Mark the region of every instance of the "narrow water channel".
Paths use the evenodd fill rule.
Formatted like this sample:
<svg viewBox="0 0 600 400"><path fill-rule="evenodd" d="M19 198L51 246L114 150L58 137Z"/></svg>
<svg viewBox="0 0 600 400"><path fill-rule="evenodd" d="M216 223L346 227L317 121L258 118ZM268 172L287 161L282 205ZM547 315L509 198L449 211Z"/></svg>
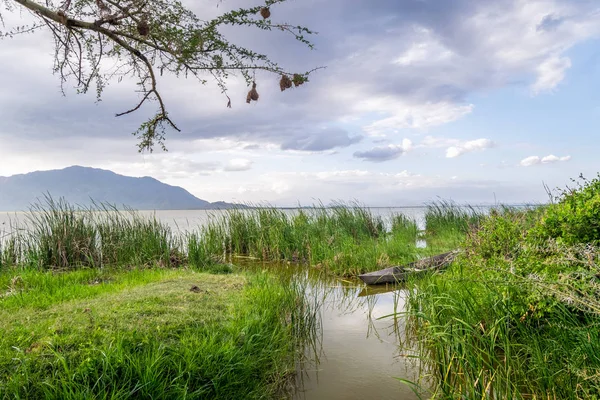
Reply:
<svg viewBox="0 0 600 400"><path fill-rule="evenodd" d="M320 352L316 355L311 348L307 352L308 361L298 372L298 390L294 399L310 400L327 399L418 399L408 385L395 378L415 380L417 374L414 363L402 355L400 343L405 336L403 319L381 318L404 310L404 293L401 288L385 292L385 288L377 290L365 290L365 286L359 281L325 280L318 282L311 278L310 295L321 302L318 311L318 321L320 325Z"/></svg>
<svg viewBox="0 0 600 400"><path fill-rule="evenodd" d="M396 378L417 382L419 374L417 362L405 355L412 353L406 342L405 320L401 315L393 316L405 310L406 292L402 286L367 286L357 279L342 279L329 276L313 268L238 260L237 264L247 269L262 270L286 279L292 279L305 290L305 296L316 312L316 341L307 345L304 359L297 367L294 400L323 400L388 399L412 400L418 398L409 385Z"/></svg>

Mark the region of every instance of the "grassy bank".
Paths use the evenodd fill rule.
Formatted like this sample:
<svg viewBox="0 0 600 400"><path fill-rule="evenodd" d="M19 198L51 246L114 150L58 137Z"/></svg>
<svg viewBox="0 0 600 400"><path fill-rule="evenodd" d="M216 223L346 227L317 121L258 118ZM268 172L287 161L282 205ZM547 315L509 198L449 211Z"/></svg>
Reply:
<svg viewBox="0 0 600 400"><path fill-rule="evenodd" d="M146 218L132 211L78 209L64 202L47 199L47 203L34 208L21 228L0 242L0 318L3 322L0 337L0 398L45 398L54 399L97 398L282 398L295 373L295 366L302 349L315 340L315 315L307 304L304 289L298 283L281 281L272 273L212 275L207 272L230 273L233 269L229 263L250 259L277 262L286 269L289 262L303 264L338 275L349 275L406 262L454 248L478 220L471 211L464 212L452 205L432 205L425 211L429 229L420 233L416 222L400 214L385 220L358 206L317 207L290 213L271 208L231 210L213 216L209 224L192 233L180 234L155 218ZM426 239L429 247L422 249L416 247L417 238Z"/></svg>
<svg viewBox="0 0 600 400"><path fill-rule="evenodd" d="M0 287L5 288L0 295L0 318L2 325L0 340L0 398L63 399L102 398L120 399L137 398L171 399L178 398L202 399L277 398L291 381L302 341L310 334L306 312L299 289L262 275L248 277L199 273L187 270L154 269L82 270L66 272L17 271L0 273Z"/></svg>
<svg viewBox="0 0 600 400"><path fill-rule="evenodd" d="M560 194L555 204L530 210L514 210L506 208L493 212L464 243L465 252L446 273L412 283L409 299L409 321L412 334L416 337L417 356L423 361L427 377L433 384L433 398L536 399L600 399L600 325L600 250L600 182L596 179Z"/></svg>

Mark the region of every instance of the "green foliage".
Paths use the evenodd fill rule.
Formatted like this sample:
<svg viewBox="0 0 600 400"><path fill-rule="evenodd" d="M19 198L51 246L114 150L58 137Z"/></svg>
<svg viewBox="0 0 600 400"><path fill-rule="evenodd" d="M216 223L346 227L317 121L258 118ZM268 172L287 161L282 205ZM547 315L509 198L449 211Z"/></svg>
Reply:
<svg viewBox="0 0 600 400"><path fill-rule="evenodd" d="M470 206L461 206L451 201L442 200L428 204L425 214L426 230L432 234L440 235L449 234L455 234L464 235L469 232L472 228L476 227L480 221L486 214Z"/></svg>
<svg viewBox="0 0 600 400"><path fill-rule="evenodd" d="M142 266L155 265L176 267L186 262L184 254L180 251L180 240L169 227L154 218L146 218L133 211L117 211L114 207L107 205L96 205L96 209L88 208L77 208L61 199L57 201L47 196L44 202L33 205L24 226L8 238L2 249L0 266L28 265L41 269L66 269L111 266Z"/></svg>
<svg viewBox="0 0 600 400"><path fill-rule="evenodd" d="M409 218L402 214L392 216L392 227L391 231L394 236L400 236L406 238L407 241L417 241L418 229L416 221Z"/></svg>
<svg viewBox="0 0 600 400"><path fill-rule="evenodd" d="M308 264L339 275L352 276L368 271L411 262L421 256L428 256L454 249L464 237L455 233L451 237L437 236L432 233L427 236L428 246L424 249L416 247L417 227L416 222L402 215L394 216L388 223L363 206L338 204L331 208L317 207L291 212L273 208L232 209L212 217L206 226L199 227L197 231L183 234L174 233L171 228L153 217L147 218L132 210L121 211L109 205L96 204L93 208L78 208L61 200L56 201L47 196L45 202L34 205L24 225L0 243L0 268L23 266L54 270L69 270L82 268L147 266L174 267L189 266L197 270L228 274L232 270L230 264L239 256L256 258L265 261L283 261Z"/></svg>
<svg viewBox="0 0 600 400"><path fill-rule="evenodd" d="M523 301L530 290L522 280L513 279L508 272L491 277L487 271L478 276L467 263L455 266L450 275L434 276L421 281L412 293L410 303L409 329L420 338L416 346L416 354L434 378L431 397L440 398L525 399L538 398L583 399L600 395L600 381L596 378L600 368L600 360L596 355L600 349L597 318L578 315L565 303L555 303L542 314L535 307ZM461 267L470 269L461 274L456 270Z"/></svg>
<svg viewBox="0 0 600 400"><path fill-rule="evenodd" d="M479 256L487 259L496 257L512 259L518 256L523 248L523 243L527 229L531 228L538 220L540 213L539 209L513 209L505 207L498 209L492 209L488 217L480 220L478 229L474 231L470 234L467 243L468 248Z"/></svg>
<svg viewBox="0 0 600 400"><path fill-rule="evenodd" d="M549 205L537 228L532 232L533 236L543 240L547 238L553 238L566 244L589 243L600 243L600 177L588 181L581 177L581 181L576 189L563 190L560 194L558 203Z"/></svg>

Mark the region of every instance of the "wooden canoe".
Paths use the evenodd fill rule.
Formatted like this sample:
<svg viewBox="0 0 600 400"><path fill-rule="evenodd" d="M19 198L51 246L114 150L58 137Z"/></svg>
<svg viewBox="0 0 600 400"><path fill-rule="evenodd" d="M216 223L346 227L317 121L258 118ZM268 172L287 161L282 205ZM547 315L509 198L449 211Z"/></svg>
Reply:
<svg viewBox="0 0 600 400"><path fill-rule="evenodd" d="M366 284L371 285L389 283L395 283L405 281L407 277L422 274L428 272L442 269L451 263L455 258L457 253L456 251L452 251L416 261L403 266L396 266L372 272L359 275L359 278Z"/></svg>

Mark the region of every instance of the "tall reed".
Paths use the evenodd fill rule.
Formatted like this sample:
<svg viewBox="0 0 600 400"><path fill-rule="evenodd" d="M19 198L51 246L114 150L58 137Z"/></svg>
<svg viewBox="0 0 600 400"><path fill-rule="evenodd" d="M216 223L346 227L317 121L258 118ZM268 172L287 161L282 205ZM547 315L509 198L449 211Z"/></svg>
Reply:
<svg viewBox="0 0 600 400"><path fill-rule="evenodd" d="M110 205L96 205L92 208L83 208L72 205L62 199L56 200L48 196L43 201L32 206L22 226L8 237L3 243L0 266L25 265L41 269L69 269L85 267L157 265L168 266L178 266L186 261L181 249L181 239L165 224L159 221L155 217L147 218L132 210L121 211Z"/></svg>
<svg viewBox="0 0 600 400"><path fill-rule="evenodd" d="M76 207L64 201L47 197L44 202L33 206L23 226L0 244L0 267L23 265L41 269L65 269L113 266L125 267L155 265L169 267L188 265L200 269L216 270L215 264L232 263L234 257L251 257L266 261L283 261L308 264L335 274L348 276L393 265L403 264L421 257L453 249L456 245L456 234L451 241L433 231L429 236L427 249L416 248L417 226L414 221L402 215L396 215L388 222L362 205L338 203L331 207L316 206L292 212L270 207L262 207L251 209L233 209L214 214L206 225L186 233L173 232L170 227L153 216L148 218L132 210L119 210L109 205L97 204L89 208ZM454 207L446 212L441 204L436 210L439 215L450 215L455 212Z"/></svg>
<svg viewBox="0 0 600 400"><path fill-rule="evenodd" d="M190 237L190 260L198 260L203 263L209 260L227 261L236 256L252 257L265 261L284 261L305 263L319 267L341 275L352 275L389 265L413 261L416 256L416 223L405 217L396 216L392 230L388 231L384 220L366 208L355 204L347 205L337 202L332 208L321 207L305 208L293 213L273 208L241 209L229 210L215 217L204 227Z"/></svg>
<svg viewBox="0 0 600 400"><path fill-rule="evenodd" d="M425 215L426 227L427 231L434 234L455 233L466 234L471 228L476 227L481 220L486 214L473 206L461 206L452 201L445 200L441 200L427 205Z"/></svg>

